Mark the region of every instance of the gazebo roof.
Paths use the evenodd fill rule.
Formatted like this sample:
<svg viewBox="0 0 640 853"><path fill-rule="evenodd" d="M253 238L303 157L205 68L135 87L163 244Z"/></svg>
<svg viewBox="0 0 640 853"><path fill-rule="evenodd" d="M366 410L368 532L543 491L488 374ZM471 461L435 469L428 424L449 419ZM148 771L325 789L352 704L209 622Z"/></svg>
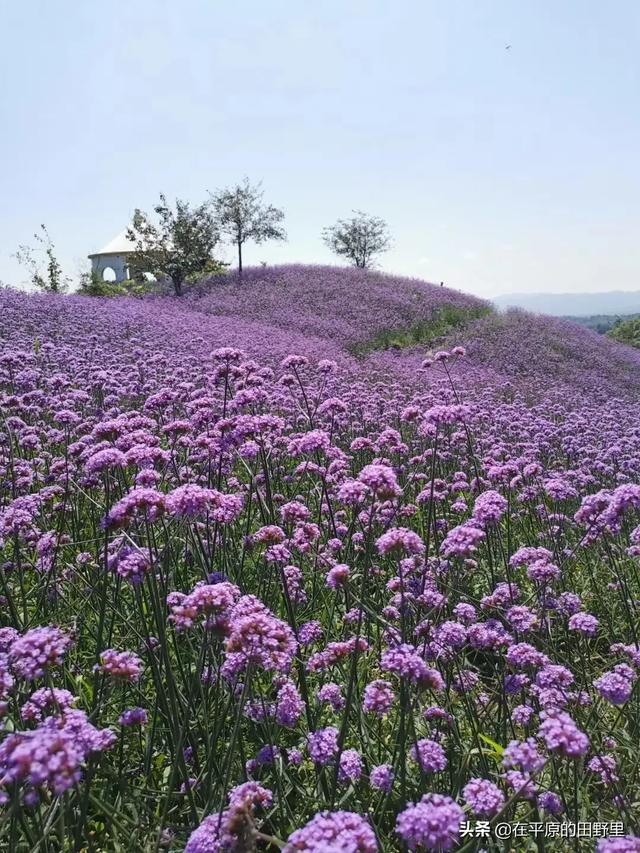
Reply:
<svg viewBox="0 0 640 853"><path fill-rule="evenodd" d="M99 251L89 255L89 258L102 255L120 255L134 252L136 248L136 244L127 237L127 230L125 229L116 236Z"/></svg>

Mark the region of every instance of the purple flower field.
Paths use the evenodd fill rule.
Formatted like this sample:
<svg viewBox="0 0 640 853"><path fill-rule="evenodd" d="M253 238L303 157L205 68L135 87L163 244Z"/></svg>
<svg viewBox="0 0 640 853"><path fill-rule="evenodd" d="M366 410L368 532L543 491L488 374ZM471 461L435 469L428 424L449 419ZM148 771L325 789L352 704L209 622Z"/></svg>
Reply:
<svg viewBox="0 0 640 853"><path fill-rule="evenodd" d="M19 853L183 851L190 853L530 850L640 851L640 815L640 353L562 321L514 312L497 317L473 297L416 281L334 268L285 267L247 270L242 285L232 276L179 299L111 300L0 293L0 849ZM527 838L476 840L467 830L482 821L543 827ZM376 349L393 332L438 329L432 348ZM602 827L590 837L555 837L550 828L583 823Z"/></svg>
<svg viewBox="0 0 640 853"><path fill-rule="evenodd" d="M365 342L390 329L401 329L432 321L437 313L447 309L470 312L486 310L486 303L467 294L433 285L420 280L385 275L369 270L323 266L304 266L290 265L246 270L240 287L236 274L208 281L206 293L193 300L192 306L199 311L215 315L239 317L268 323L287 333L294 331L331 340L345 347Z"/></svg>

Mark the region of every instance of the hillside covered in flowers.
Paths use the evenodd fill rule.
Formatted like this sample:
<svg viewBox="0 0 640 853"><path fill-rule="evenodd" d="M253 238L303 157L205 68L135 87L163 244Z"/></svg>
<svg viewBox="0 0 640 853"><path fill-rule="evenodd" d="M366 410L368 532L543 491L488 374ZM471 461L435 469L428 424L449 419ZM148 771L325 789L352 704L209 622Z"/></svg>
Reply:
<svg viewBox="0 0 640 853"><path fill-rule="evenodd" d="M564 321L514 312L497 316L482 301L439 286L362 271L317 267L275 267L202 283L183 298L109 299L0 293L0 849L20 853L71 851L357 853L466 850L595 850L610 853L640 851L640 777L637 747L640 730L640 352Z"/></svg>

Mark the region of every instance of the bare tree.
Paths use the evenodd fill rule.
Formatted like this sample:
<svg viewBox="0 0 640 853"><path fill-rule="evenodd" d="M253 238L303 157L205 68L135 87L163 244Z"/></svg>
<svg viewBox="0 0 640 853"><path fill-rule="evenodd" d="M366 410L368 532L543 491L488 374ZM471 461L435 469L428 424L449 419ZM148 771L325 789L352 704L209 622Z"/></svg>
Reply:
<svg viewBox="0 0 640 853"><path fill-rule="evenodd" d="M34 233L34 238L39 245L35 248L27 245L20 245L15 254L17 261L28 270L31 283L41 290L51 293L63 293L68 288L70 281L69 277L64 274L56 255L55 248L45 225L41 223L40 232ZM44 261L40 260L39 256L44 255Z"/></svg>
<svg viewBox="0 0 640 853"><path fill-rule="evenodd" d="M238 253L238 269L240 277L242 276L242 245L249 240L261 244L269 240L286 240L286 233L282 225L284 218L284 211L273 206L262 203L263 193L260 183L254 185L245 177L243 183L231 188L220 190L212 195L217 224L221 232L228 236L237 247Z"/></svg>
<svg viewBox="0 0 640 853"><path fill-rule="evenodd" d="M130 266L138 276L143 273L151 273L157 277L166 276L171 279L176 296L182 295L183 284L188 277L197 274L205 274L214 267L219 266L212 255L219 238L218 230L208 204L204 203L192 209L187 202L177 199L174 211L168 204L165 195L160 193L160 202L153 208L159 220L157 226L140 209L135 211L132 224L127 233L128 238L135 243L135 251L130 260Z"/></svg>
<svg viewBox="0 0 640 853"><path fill-rule="evenodd" d="M322 237L325 244L336 254L348 258L357 268L368 268L372 266L375 256L387 251L391 244L391 239L386 222L381 218L368 215L361 211L353 211L354 216L349 219L337 221L334 225L323 230Z"/></svg>

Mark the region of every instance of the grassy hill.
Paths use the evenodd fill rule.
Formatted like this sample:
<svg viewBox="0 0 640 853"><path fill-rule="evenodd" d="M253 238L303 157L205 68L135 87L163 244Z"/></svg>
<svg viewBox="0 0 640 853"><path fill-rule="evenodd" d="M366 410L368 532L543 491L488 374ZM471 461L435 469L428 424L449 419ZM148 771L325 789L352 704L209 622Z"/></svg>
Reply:
<svg viewBox="0 0 640 853"><path fill-rule="evenodd" d="M404 380L415 371L415 366L427 351L457 344L468 348L475 365L533 388L543 388L550 380L583 388L603 384L612 394L640 388L640 357L595 332L565 319L529 313L517 308L497 314L488 303L465 293L419 280L364 270L326 266L290 265L246 270L241 282L235 272L224 277L205 280L186 298L180 308L203 313L212 318L234 320L241 325L258 322L267 335L282 339L283 334L300 336L329 344L345 356L355 356L359 360L383 351L388 355L375 361L380 370L387 369Z"/></svg>
<svg viewBox="0 0 640 853"><path fill-rule="evenodd" d="M372 350L430 342L452 330L489 313L491 309L488 303L458 291L434 285L421 280L387 275L373 271L325 266L290 265L246 270L241 281L235 273L204 281L188 298L194 310L217 316L237 317L253 320L282 330L320 337L335 342L352 354L361 356Z"/></svg>
<svg viewBox="0 0 640 853"><path fill-rule="evenodd" d="M162 339L163 344L191 353L195 361L204 347L236 346L258 359L275 365L288 354L304 352L317 359L329 358L369 379L373 368L404 384L415 382L417 370L426 353L443 347L466 346L473 361L474 382L488 381L474 372L490 370L491 376L528 386L528 393L539 392L552 382L583 388L598 386L603 393L634 393L640 381L640 353L567 320L513 310L498 314L484 301L458 291L417 280L370 271L326 266L287 266L247 269L242 280L234 273L201 281L182 298L152 296L140 299L101 300L78 296L56 298L5 291L3 307L8 329L17 324L27 341L46 332L78 347L94 329L106 323L128 353L130 340ZM459 381L470 383L469 367Z"/></svg>

